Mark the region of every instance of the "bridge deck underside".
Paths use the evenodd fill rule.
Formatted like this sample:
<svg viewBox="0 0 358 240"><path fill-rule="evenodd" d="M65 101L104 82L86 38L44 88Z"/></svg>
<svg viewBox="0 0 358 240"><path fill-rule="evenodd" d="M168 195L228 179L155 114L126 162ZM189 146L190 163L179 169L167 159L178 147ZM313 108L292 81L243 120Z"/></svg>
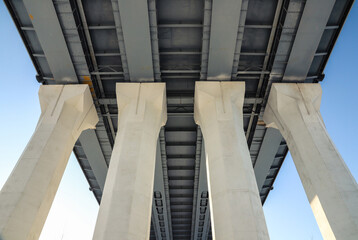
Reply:
<svg viewBox="0 0 358 240"><path fill-rule="evenodd" d="M168 210L171 220L171 234L174 239L211 239L210 222L205 223L204 229L209 229L195 237L193 231L200 226L195 217L200 211L200 207L195 204L198 198L198 182L200 178L196 169L202 151L197 147L201 145L200 130L195 123L193 117L193 105L195 81L206 80L206 76L210 75L209 64L224 64L209 57L215 42L210 43L210 36L214 36L217 30L212 24L217 18L212 0L148 0L148 14L156 14L156 23L148 20L151 31L150 39L152 48L154 81L161 81L166 83L168 103L168 120L164 129L164 138L167 168L162 170L167 174L169 200L170 204ZM292 64L291 55L301 57L295 39L305 40L300 34L306 30L307 26L303 25L302 16L309 18L305 12L306 0L278 0L274 1L242 0L240 18L236 28L230 29L232 33L222 37L233 38L236 43L232 56L230 80L246 82L244 110L244 128L253 165L257 170L261 161L272 161L270 168L261 173L263 180L259 187L262 203L264 203L271 189L288 150L286 143L282 137L278 139L278 143L270 153L263 152L265 148L263 144L270 141L271 135L266 129L262 118L271 84L275 82L282 82L289 73L284 70ZM141 67L132 65L131 57L142 55L125 42L125 26L121 24L120 12L127 9L118 9L117 1L105 0L82 1L78 0L53 1L57 22L60 26L76 77L75 82L90 84L100 121L95 132L106 166L109 166L117 125L118 110L115 101L115 83L131 81L130 72ZM4 0L12 16L37 71L39 81L45 84L62 84L51 69L53 56L43 48L43 42L51 39L43 39L36 31L25 4L28 0ZM322 27L323 34L319 35L319 43L314 53L310 53L313 57L311 64L302 74L300 82L317 82L323 79L323 71L353 1L349 0L337 0L330 11L328 22ZM102 187L96 179L96 170L91 168L90 159L79 140L75 145L74 152L96 198L99 203L102 195ZM152 225L150 239L162 239L160 233ZM321 14L317 8L317 15Z"/></svg>

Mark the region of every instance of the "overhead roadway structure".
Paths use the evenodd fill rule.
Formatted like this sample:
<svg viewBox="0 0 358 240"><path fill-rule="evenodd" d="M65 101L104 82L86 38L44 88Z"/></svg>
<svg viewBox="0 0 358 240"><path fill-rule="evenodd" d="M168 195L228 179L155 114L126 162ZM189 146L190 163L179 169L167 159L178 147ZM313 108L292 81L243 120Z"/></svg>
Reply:
<svg viewBox="0 0 358 240"><path fill-rule="evenodd" d="M116 82L166 82L168 121L160 132L156 159L151 232L150 239L211 239L210 215L204 157L203 137L200 128L193 122L194 82L200 80L245 81L246 87L243 114L244 129L257 182L262 204L266 201L288 150L286 142L277 130L267 129L262 119L272 83L285 82L315 83L323 80L325 66L353 2L352 0L281 0L271 1L249 0L225 0L221 1L205 0L138 0L128 1L94 0L90 1L74 0L37 1L33 0L4 0L28 51L37 72L37 80L43 84L89 84L99 119L95 130L87 130L81 135L73 150L96 199L100 203L116 134L118 109L116 103L115 86Z"/></svg>

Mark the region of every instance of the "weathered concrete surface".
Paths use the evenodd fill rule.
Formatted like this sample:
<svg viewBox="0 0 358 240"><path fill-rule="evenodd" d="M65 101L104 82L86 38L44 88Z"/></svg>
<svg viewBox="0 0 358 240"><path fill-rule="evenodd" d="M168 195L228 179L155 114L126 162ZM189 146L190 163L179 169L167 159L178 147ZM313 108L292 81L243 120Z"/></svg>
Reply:
<svg viewBox="0 0 358 240"><path fill-rule="evenodd" d="M290 151L317 222L324 239L351 240L358 239L358 188L357 184L329 136L327 132L319 110L322 92L320 84L282 84L278 83L272 85L271 91L264 115L264 120L267 124L279 129L286 140Z"/></svg>
<svg viewBox="0 0 358 240"><path fill-rule="evenodd" d="M59 185L72 150L77 139L82 131L89 128L94 128L98 120L97 113L93 103L91 94L87 85L44 85L40 87L39 95L42 112L35 131L14 169L0 192L0 240L15 240L38 239Z"/></svg>
<svg viewBox="0 0 358 240"><path fill-rule="evenodd" d="M117 83L116 88L118 109L119 113L118 118L118 130L104 189L93 239L98 240L111 240L117 239L134 240L149 239L151 216L156 150L157 141L160 129L166 122L167 117L166 104L166 91L164 83Z"/></svg>
<svg viewBox="0 0 358 240"><path fill-rule="evenodd" d="M195 93L195 107L194 114L196 123L199 124L202 130L205 142L209 195L210 210L213 238L216 239L243 239L241 240L269 239L263 211L251 160L243 127L243 105L245 89L245 83L241 82L196 82Z"/></svg>

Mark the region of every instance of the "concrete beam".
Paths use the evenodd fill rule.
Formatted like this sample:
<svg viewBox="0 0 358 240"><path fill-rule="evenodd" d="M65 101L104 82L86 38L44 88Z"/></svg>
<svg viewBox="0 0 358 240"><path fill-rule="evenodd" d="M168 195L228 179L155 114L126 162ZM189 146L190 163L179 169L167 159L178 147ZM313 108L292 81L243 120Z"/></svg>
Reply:
<svg viewBox="0 0 358 240"><path fill-rule="evenodd" d="M259 192L260 192L263 186L267 176L273 163L275 159L275 156L282 140L282 137L280 133L277 129L272 128L268 128L266 131L257 159L255 163L254 170L258 187Z"/></svg>
<svg viewBox="0 0 358 240"><path fill-rule="evenodd" d="M296 35L289 58L283 78L283 80L301 81L305 80L321 39L336 0L311 0L306 2L299 26Z"/></svg>
<svg viewBox="0 0 358 240"><path fill-rule="evenodd" d="M242 0L222 0L220 1L212 1L212 8L211 25L210 34L210 43L208 60L207 80L230 80L235 52L237 36L241 12Z"/></svg>
<svg viewBox="0 0 358 240"><path fill-rule="evenodd" d="M164 238L169 240L173 238L171 238L171 232L169 224L167 206L167 202L164 185L163 172L162 163L161 144L159 140L158 140L156 152L155 174L154 175L153 199L152 208L152 220L156 229L156 236L158 240Z"/></svg>
<svg viewBox="0 0 358 240"><path fill-rule="evenodd" d="M201 151L200 162L200 168L198 188L198 194L197 198L196 209L192 210L196 212L195 217L194 234L193 232L192 240L197 239L208 239L208 229L210 226L210 214L208 190L207 175L206 162L206 158L205 145L202 139Z"/></svg>
<svg viewBox="0 0 358 240"><path fill-rule="evenodd" d="M102 192L103 192L105 182L108 169L105 158L101 149L95 130L89 129L90 130L83 131L79 138L80 143L90 165L94 175L100 187Z"/></svg>
<svg viewBox="0 0 358 240"><path fill-rule="evenodd" d="M148 7L148 2L141 0L118 0L121 23L128 66L130 81L154 81L153 65L151 40Z"/></svg>
<svg viewBox="0 0 358 240"><path fill-rule="evenodd" d="M40 43L51 71L56 82L63 83L77 83L78 81L77 77L70 55L55 8L52 1L23 0L24 4L32 22L33 27L36 32L37 37Z"/></svg>
<svg viewBox="0 0 358 240"><path fill-rule="evenodd" d="M167 98L167 104L170 105L176 105L176 104L180 105L185 104L189 104L193 105L194 103L194 97L186 96L170 96L168 97ZM244 105L255 104L255 103L260 104L264 101L263 100L262 98L245 98L244 101ZM115 98L101 98L100 100L99 98L99 103L102 104L112 105L116 105L117 103Z"/></svg>

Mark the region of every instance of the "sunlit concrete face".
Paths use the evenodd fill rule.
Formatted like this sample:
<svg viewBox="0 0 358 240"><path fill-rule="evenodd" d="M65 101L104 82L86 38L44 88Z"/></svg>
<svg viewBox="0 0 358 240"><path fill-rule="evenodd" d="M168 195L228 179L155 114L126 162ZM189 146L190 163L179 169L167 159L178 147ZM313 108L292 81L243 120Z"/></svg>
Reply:
<svg viewBox="0 0 358 240"><path fill-rule="evenodd" d="M83 130L90 128L94 128L98 120L97 112L94 106L91 94L87 85L44 85L40 87L39 94L41 109L41 115L34 133L11 174L0 192L0 240L15 240L38 239L59 185L72 150L77 139Z"/></svg>
<svg viewBox="0 0 358 240"><path fill-rule="evenodd" d="M150 230L154 176L154 172L157 140L161 126L165 124L167 119L166 110L166 96L165 83L117 83L116 88L118 111L118 130L107 176L93 239L100 240L109 240L116 239L137 240L149 238Z"/></svg>
<svg viewBox="0 0 358 240"><path fill-rule="evenodd" d="M269 238L252 164L243 127L243 105L245 90L245 83L241 82L196 82L195 93L195 107L194 114L196 123L199 124L202 130L205 142L210 210L212 229L214 239L243 239L241 240L269 239Z"/></svg>
<svg viewBox="0 0 358 240"><path fill-rule="evenodd" d="M293 159L317 222L324 239L351 240L358 239L358 186L339 153L335 147L327 132L319 110L322 92L320 84L285 84L277 83L272 85L270 96L266 108L264 116L264 121L270 126L278 128L286 140Z"/></svg>

